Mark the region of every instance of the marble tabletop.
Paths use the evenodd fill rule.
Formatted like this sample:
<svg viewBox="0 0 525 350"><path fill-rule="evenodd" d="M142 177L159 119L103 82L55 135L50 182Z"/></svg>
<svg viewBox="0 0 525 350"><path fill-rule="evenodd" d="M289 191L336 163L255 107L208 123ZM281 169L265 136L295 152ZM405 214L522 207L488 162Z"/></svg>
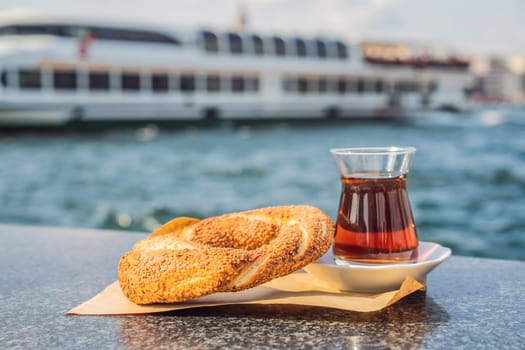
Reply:
<svg viewBox="0 0 525 350"><path fill-rule="evenodd" d="M0 228L0 344L3 349L52 349L113 348L136 349L152 348L193 349L271 349L275 348L370 349L419 349L468 348L525 349L525 262L452 256L429 275L427 292L418 292L381 311L364 314L330 309L288 305L244 305L207 308L144 316L65 316L65 312L94 295L116 278L116 266L119 258L137 240L145 236L143 233L47 227L20 226L2 224Z"/></svg>

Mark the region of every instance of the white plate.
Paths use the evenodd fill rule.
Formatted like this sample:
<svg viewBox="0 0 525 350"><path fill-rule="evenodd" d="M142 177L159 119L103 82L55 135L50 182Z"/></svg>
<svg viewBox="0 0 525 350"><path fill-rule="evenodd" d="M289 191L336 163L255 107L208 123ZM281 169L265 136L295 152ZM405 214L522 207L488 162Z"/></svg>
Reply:
<svg viewBox="0 0 525 350"><path fill-rule="evenodd" d="M407 276L411 276L425 285L427 274L447 258L451 255L451 250L436 243L426 242L419 242L419 256L417 262L413 263L391 264L358 264L343 266L335 264L331 250L317 261L303 268L307 272L313 276L318 282L327 286L341 290L346 291L377 293L398 289Z"/></svg>

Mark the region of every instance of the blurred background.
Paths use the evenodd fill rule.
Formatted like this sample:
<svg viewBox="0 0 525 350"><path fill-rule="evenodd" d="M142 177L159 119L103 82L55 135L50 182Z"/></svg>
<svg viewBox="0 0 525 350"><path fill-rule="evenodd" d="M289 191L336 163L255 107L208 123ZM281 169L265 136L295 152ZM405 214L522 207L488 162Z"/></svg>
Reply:
<svg viewBox="0 0 525 350"><path fill-rule="evenodd" d="M210 1L97 1L74 3L63 0L1 0L0 5L0 128L0 223L118 229L132 231L150 231L175 216L202 217L272 205L303 204L316 205L335 219L340 193L339 177L328 151L332 147L400 145L417 147L408 182L409 194L420 239L450 246L456 255L525 260L525 49L524 2L516 0L427 2L403 0L351 1L292 0ZM274 37L305 39L309 46L302 61L288 56L279 61ZM246 50L257 53L255 34L273 46L272 54L255 63L244 57ZM240 52L231 51L236 35L240 32L244 45ZM271 82L279 68L285 76L282 86ZM178 46L176 56L161 44L162 39ZM124 96L115 91L116 87L136 93ZM230 45L223 55L222 33ZM28 13L39 13L38 21L29 21ZM163 96L144 94L144 86ZM215 90L216 75L219 94L205 94ZM298 43L291 55L300 56ZM402 88L398 81L414 83ZM171 110L171 98L178 109ZM220 92L226 86L232 93ZM116 70L118 61L126 63Z"/></svg>

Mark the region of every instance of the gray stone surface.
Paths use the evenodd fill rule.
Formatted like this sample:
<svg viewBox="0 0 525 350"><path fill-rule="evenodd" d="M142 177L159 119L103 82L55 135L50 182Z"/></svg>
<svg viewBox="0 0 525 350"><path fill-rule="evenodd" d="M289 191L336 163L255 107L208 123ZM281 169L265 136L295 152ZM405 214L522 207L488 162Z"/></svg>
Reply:
<svg viewBox="0 0 525 350"><path fill-rule="evenodd" d="M156 315L111 317L89 316L64 316L66 311L91 297L116 278L116 267L119 257L144 235L139 233L77 229L0 225L0 343L2 348L41 349L123 348L128 349L161 348L184 349L256 349L260 348L385 349L442 349L447 348L486 349L525 349L525 262L483 259L453 256L429 275L427 293L419 292L380 312L364 314L329 309L288 305L250 306L244 305L188 310Z"/></svg>

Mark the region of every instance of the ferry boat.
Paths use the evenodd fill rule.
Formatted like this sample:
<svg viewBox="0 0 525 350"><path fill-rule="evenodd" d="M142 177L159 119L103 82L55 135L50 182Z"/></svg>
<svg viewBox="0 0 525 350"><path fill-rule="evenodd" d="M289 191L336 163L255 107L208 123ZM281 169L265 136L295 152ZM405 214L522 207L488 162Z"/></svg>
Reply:
<svg viewBox="0 0 525 350"><path fill-rule="evenodd" d="M349 43L336 38L271 35L245 31L219 31L202 28L191 30L176 30L161 27L35 14L0 14L0 126L29 126L64 125L76 122L155 121L202 121L246 119L269 120L281 119L360 118L396 117L438 109L465 110L469 102L465 90L471 80L468 60L450 56L434 57L430 51L419 52L407 44L373 42Z"/></svg>

